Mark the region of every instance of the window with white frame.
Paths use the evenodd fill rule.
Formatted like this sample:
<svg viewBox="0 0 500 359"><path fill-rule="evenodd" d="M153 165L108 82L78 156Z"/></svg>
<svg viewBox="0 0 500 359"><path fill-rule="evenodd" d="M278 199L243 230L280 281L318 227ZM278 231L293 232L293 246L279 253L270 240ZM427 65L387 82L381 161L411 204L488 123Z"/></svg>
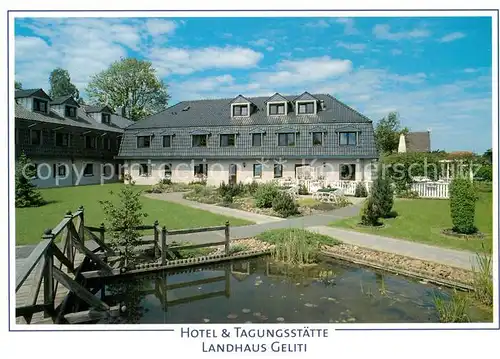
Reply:
<svg viewBox="0 0 500 359"><path fill-rule="evenodd" d="M312 140L313 146L322 146L323 144L323 133L321 132L313 132L312 137L313 137Z"/></svg>
<svg viewBox="0 0 500 359"><path fill-rule="evenodd" d="M281 164L274 164L274 178L282 178L283 174L283 165Z"/></svg>
<svg viewBox="0 0 500 359"><path fill-rule="evenodd" d="M339 144L342 145L357 145L357 132L340 132L339 135Z"/></svg>
<svg viewBox="0 0 500 359"><path fill-rule="evenodd" d="M234 147L235 145L236 139L236 135L234 134L221 134L220 137L220 147Z"/></svg>
<svg viewBox="0 0 500 359"><path fill-rule="evenodd" d="M296 133L279 133L278 136L278 146L295 146L296 138Z"/></svg>
<svg viewBox="0 0 500 359"><path fill-rule="evenodd" d="M172 136L170 135L164 135L163 138L163 146L164 148L169 147L171 147Z"/></svg>
<svg viewBox="0 0 500 359"><path fill-rule="evenodd" d="M201 134L203 135L192 135L192 147L207 147L207 137L209 137L205 134Z"/></svg>
<svg viewBox="0 0 500 359"><path fill-rule="evenodd" d="M249 114L249 105L247 104L236 104L238 105L233 105L232 108L233 113L231 114L234 116L248 116Z"/></svg>
<svg viewBox="0 0 500 359"><path fill-rule="evenodd" d="M277 103L275 104L269 104L269 115L283 115L287 112L285 110L286 108L286 104L284 103Z"/></svg>
<svg viewBox="0 0 500 359"><path fill-rule="evenodd" d="M151 145L151 136L138 136L137 139L137 148L149 148Z"/></svg>
<svg viewBox="0 0 500 359"><path fill-rule="evenodd" d="M261 133L255 133L253 134L252 135L252 146L255 147L261 147L262 145L262 140L263 134Z"/></svg>
<svg viewBox="0 0 500 359"><path fill-rule="evenodd" d="M298 114L314 114L315 112L315 106L314 102L300 102L297 104L298 108Z"/></svg>
<svg viewBox="0 0 500 359"><path fill-rule="evenodd" d="M34 98L33 101L33 109L34 111L46 113L47 111L47 109L48 101L45 101L40 99Z"/></svg>
<svg viewBox="0 0 500 359"><path fill-rule="evenodd" d="M262 164L254 164L253 167L253 177L256 178L262 178Z"/></svg>
<svg viewBox="0 0 500 359"><path fill-rule="evenodd" d="M65 106L65 116L68 117L75 118L77 114L77 108L73 106Z"/></svg>

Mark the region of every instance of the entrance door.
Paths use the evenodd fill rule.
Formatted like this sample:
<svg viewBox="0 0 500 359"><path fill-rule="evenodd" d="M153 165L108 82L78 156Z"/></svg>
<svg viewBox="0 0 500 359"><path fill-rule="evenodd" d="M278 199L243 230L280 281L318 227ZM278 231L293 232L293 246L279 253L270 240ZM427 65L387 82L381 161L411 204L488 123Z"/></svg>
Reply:
<svg viewBox="0 0 500 359"><path fill-rule="evenodd" d="M235 164L231 164L229 167L229 184L236 184L237 182L237 165Z"/></svg>

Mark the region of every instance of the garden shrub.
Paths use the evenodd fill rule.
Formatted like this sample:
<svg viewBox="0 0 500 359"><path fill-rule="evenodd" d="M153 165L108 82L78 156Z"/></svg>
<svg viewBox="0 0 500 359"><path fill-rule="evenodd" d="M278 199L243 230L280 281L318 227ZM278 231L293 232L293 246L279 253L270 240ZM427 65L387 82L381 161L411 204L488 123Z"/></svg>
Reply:
<svg viewBox="0 0 500 359"><path fill-rule="evenodd" d="M356 186L355 193L355 197L367 197L368 193L367 194L367 189L365 184L361 182L358 182Z"/></svg>
<svg viewBox="0 0 500 359"><path fill-rule="evenodd" d="M288 217L294 215L298 213L298 206L294 198L290 194L283 192L279 192L274 198L272 202L272 209L283 217Z"/></svg>
<svg viewBox="0 0 500 359"><path fill-rule="evenodd" d="M249 195L252 196L255 194L259 186L259 185L256 181L252 181L251 183L244 185L245 192Z"/></svg>
<svg viewBox="0 0 500 359"><path fill-rule="evenodd" d="M255 203L256 207L261 208L271 208L272 206L273 200L280 192L276 184L272 183L266 183L260 186L259 186L255 194Z"/></svg>
<svg viewBox="0 0 500 359"><path fill-rule="evenodd" d="M373 183L370 197L372 198L378 209L380 216L384 218L390 217L393 213L392 208L394 204L394 194L392 186L389 177L384 175L381 169L378 172L377 176Z"/></svg>
<svg viewBox="0 0 500 359"><path fill-rule="evenodd" d="M481 166L476 173L475 176L476 177L483 181L492 181L492 174L493 176L492 169L492 165L486 164L482 164Z"/></svg>
<svg viewBox="0 0 500 359"><path fill-rule="evenodd" d="M372 196L370 196L366 201L361 211L361 224L367 226L376 226L380 225L379 218L381 217L380 210Z"/></svg>
<svg viewBox="0 0 500 359"><path fill-rule="evenodd" d="M223 181L220 185L218 189L218 192L220 196L224 198L228 195L232 197L239 196L245 193L245 187L241 182L239 183L231 184L227 184Z"/></svg>
<svg viewBox="0 0 500 359"><path fill-rule="evenodd" d="M223 197L223 204L229 204L233 203L233 197L230 193L226 193Z"/></svg>
<svg viewBox="0 0 500 359"><path fill-rule="evenodd" d="M477 197L473 184L469 179L461 178L456 178L451 181L449 188L450 202L450 209L453 226L453 231L463 234L472 234L477 232L477 228L475 226L475 204Z"/></svg>
<svg viewBox="0 0 500 359"><path fill-rule="evenodd" d="M44 205L46 203L38 189L31 181L36 174L35 168L27 157L23 153L19 158L16 165L15 174L15 207L19 208L26 207L36 207Z"/></svg>
<svg viewBox="0 0 500 359"><path fill-rule="evenodd" d="M304 185L306 184L301 184L299 187L298 191L299 195L308 195L309 193L306 186Z"/></svg>

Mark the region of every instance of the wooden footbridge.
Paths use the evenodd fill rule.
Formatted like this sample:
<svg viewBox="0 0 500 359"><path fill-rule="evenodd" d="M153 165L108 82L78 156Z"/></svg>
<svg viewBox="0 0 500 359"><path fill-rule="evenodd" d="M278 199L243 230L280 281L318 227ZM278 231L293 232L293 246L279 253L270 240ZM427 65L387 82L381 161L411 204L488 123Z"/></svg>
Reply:
<svg viewBox="0 0 500 359"><path fill-rule="evenodd" d="M16 265L16 323L21 324L30 324L39 323L56 324L97 322L101 320L108 320L121 315L128 309L121 302L111 307L104 289L103 281L126 276L212 264L261 255L266 251L248 251L230 254L230 245L229 222L222 226L167 231L165 227L161 228L157 220L153 225L139 226L136 230L153 230L153 239L143 239L141 245L153 245L155 260L137 265L128 265L105 241L106 230L103 223L100 227L85 226L84 208L80 207L75 213L68 211L61 222L53 229L45 230L42 240L26 259ZM225 231L224 241L191 245L167 245L167 236L208 231ZM176 257L180 250L208 247L223 246L224 250L207 256L185 259ZM159 284L156 292L161 292L173 287ZM227 283L223 295L230 295Z"/></svg>

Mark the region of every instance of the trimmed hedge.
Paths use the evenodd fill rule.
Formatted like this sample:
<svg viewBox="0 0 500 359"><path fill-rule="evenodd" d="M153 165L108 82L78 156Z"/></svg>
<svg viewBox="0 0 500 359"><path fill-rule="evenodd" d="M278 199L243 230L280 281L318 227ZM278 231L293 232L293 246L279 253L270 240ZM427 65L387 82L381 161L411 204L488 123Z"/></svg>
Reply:
<svg viewBox="0 0 500 359"><path fill-rule="evenodd" d="M461 178L454 178L450 184L449 192L450 194L450 209L453 226L453 231L462 234L473 234L477 232L477 229L475 225L475 208L477 197L473 183L469 179Z"/></svg>

